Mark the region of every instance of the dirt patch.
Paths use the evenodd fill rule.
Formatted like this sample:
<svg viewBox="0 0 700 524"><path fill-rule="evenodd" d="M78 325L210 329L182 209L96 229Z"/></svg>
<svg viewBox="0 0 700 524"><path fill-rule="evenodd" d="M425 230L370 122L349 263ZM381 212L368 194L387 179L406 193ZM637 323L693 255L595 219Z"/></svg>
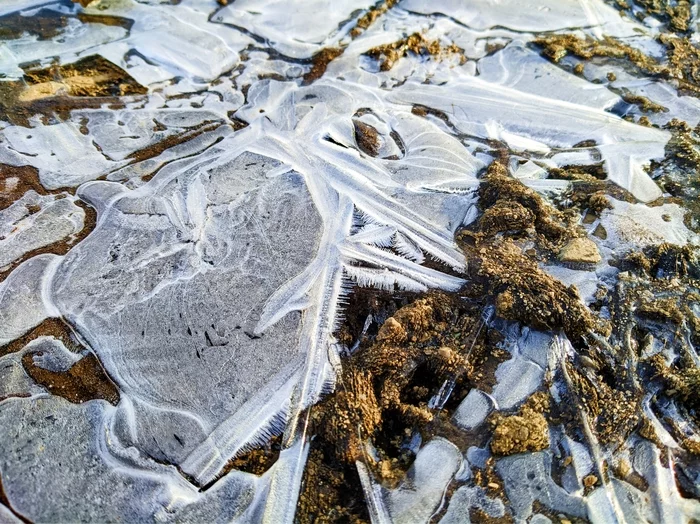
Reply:
<svg viewBox="0 0 700 524"><path fill-rule="evenodd" d="M161 154L168 149L189 141L204 133L212 131L224 123L222 121L216 122L205 121L197 127L178 135L170 136L159 142L143 149L138 150L131 153L127 157L135 163L153 158ZM153 175L143 177L144 182L151 179Z"/></svg>
<svg viewBox="0 0 700 524"><path fill-rule="evenodd" d="M323 76L330 62L342 55L345 49L345 45L341 47L328 47L323 49L314 55L311 60L311 69L303 76L303 85L309 85ZM398 0L385 0L381 1L357 20L356 25L349 33L350 38L354 39L360 35L368 28L379 18L395 5L398 3ZM221 5L227 5L228 0L221 0L227 2Z"/></svg>
<svg viewBox="0 0 700 524"><path fill-rule="evenodd" d="M583 236L583 232L568 215L563 214L547 203L536 193L508 175L503 165L496 161L492 163L482 181L479 192L479 204L484 212L479 220L455 237L467 258L468 275L472 283L467 291L470 295L493 297L497 315L541 330L564 331L575 341L591 331L605 332L608 328L594 316L582 302L575 287L567 287L539 268L538 259L554 258L570 242ZM526 247L534 242L535 248Z"/></svg>
<svg viewBox="0 0 700 524"><path fill-rule="evenodd" d="M114 64L99 55L93 55L81 59L74 63L63 65L56 65L43 69L26 70L24 78L29 86L17 96L20 102L29 102L61 93L69 96L86 97L120 96L147 93L147 89L139 84L126 72Z"/></svg>
<svg viewBox="0 0 700 524"><path fill-rule="evenodd" d="M332 445L333 454L338 461L350 464L365 457L364 442L377 434L385 421L391 417L392 424L411 428L429 423L433 420L433 414L427 407L428 401L444 381L450 379L466 378L469 368L464 354L466 349L455 336L458 326L472 325L475 321L452 298L444 294L431 294L400 309L382 325L377 334L374 344L357 352L345 361L337 392L320 402L311 412L311 426L319 439ZM421 378L422 385L416 385L413 378Z"/></svg>
<svg viewBox="0 0 700 524"><path fill-rule="evenodd" d="M360 479L355 466L336 462L332 456L325 454L325 450L317 444L313 442L306 465L295 516L295 524L316 523L346 522L354 524L369 523L370 519L365 499L361 487Z"/></svg>
<svg viewBox="0 0 700 524"><path fill-rule="evenodd" d="M641 73L664 79L678 86L680 93L700 96L700 51L688 38L662 33L657 39L667 52L663 62L649 56L638 50L611 37L604 37L600 40L589 37L584 38L569 34L563 35L551 35L535 39L534 43L542 47L543 54L557 64L564 56L571 55L584 60L588 60L598 57L620 60L637 68Z"/></svg>
<svg viewBox="0 0 700 524"><path fill-rule="evenodd" d="M505 456L519 453L539 451L549 448L549 439L548 424L542 412L549 407L549 400L545 394L534 394L516 415L506 416L499 414L493 416L491 422L494 428L490 448L495 455Z"/></svg>
<svg viewBox="0 0 700 524"><path fill-rule="evenodd" d="M39 40L47 40L61 33L68 23L68 17L54 10L42 8L32 15L31 17L23 16L18 12L13 13L0 17L0 41L5 40L12 40L20 38L23 34L36 35Z"/></svg>
<svg viewBox="0 0 700 524"><path fill-rule="evenodd" d="M461 63L465 63L466 59L463 54L463 50L454 44L445 45L439 40L430 40L420 33L414 33L404 38L392 43L376 47L368 50L365 54L379 62L379 67L381 71L389 71L399 59L411 54L419 56L430 56L438 58L456 54L460 56Z"/></svg>
<svg viewBox="0 0 700 524"><path fill-rule="evenodd" d="M277 460L280 455L282 436L273 436L270 440L261 446L256 447L237 456L230 460L222 470L221 476L225 475L232 470L238 470L258 475L264 474Z"/></svg>
<svg viewBox="0 0 700 524"><path fill-rule="evenodd" d="M13 203L24 195L27 191L32 190L41 195L49 194L48 192L42 185L39 179L38 170L31 166L20 166L18 167L0 164L0 210L7 208Z"/></svg>
<svg viewBox="0 0 700 524"><path fill-rule="evenodd" d="M377 130L373 127L357 119L353 119L356 143L361 151L370 156L377 157L379 154L380 143Z"/></svg>
<svg viewBox="0 0 700 524"><path fill-rule="evenodd" d="M64 372L57 372L44 369L34 364L33 359L34 353L26 353L22 359L22 365L29 376L38 384L44 387L52 394L63 398L73 403L81 403L95 399L101 399L105 400L113 405L117 405L120 397L118 388L109 378L97 358L92 354L85 356Z"/></svg>
<svg viewBox="0 0 700 524"><path fill-rule="evenodd" d="M68 117L71 110L82 108L98 108L104 105L124 107L120 97L126 95L139 95L147 93L147 89L136 82L128 73L99 55L92 55L62 66L56 64L46 68L26 70L23 81L10 81L0 83L0 118L16 125L30 127L29 120L33 115L41 115L47 122L55 115L64 120Z"/></svg>
<svg viewBox="0 0 700 524"><path fill-rule="evenodd" d="M372 296L373 292L363 290L353 306L364 305L366 310L373 310L377 319L394 310L375 332L365 333L365 343L343 362L343 370L335 391L310 410L310 431L315 435L298 505L297 518L299 522L323 522L340 519L356 522L368 520L366 508L355 465L358 460L367 464L375 477L388 486L395 486L403 477L416 455L406 443L419 434L427 439L446 432L458 433L447 416L429 407L429 402L447 381L467 391L470 371L468 356L479 339L483 344L485 331L477 330L479 317L475 306L446 293L430 293L399 307L386 295ZM354 320L351 313L350 322L340 332L340 338L350 342L365 330L361 326L364 313ZM323 515L333 515L328 521Z"/></svg>
<svg viewBox="0 0 700 524"><path fill-rule="evenodd" d="M332 47L322 49L311 58L311 69L303 76L303 84L306 85L310 84L322 77L329 63L343 53L344 49Z"/></svg>
<svg viewBox="0 0 700 524"><path fill-rule="evenodd" d="M361 34L375 22L379 18L398 3L399 0L384 0L386 1L381 1L361 17L357 21L356 26L351 30L350 34L352 38L355 38Z"/></svg>
<svg viewBox="0 0 700 524"><path fill-rule="evenodd" d="M73 332L72 328L61 319L55 318L50 318L43 321L37 326L21 337L3 346L0 346L0 356L2 356L19 351L25 347L28 343L42 336L52 336L64 343L67 348L71 349L80 346Z"/></svg>
<svg viewBox="0 0 700 524"><path fill-rule="evenodd" d="M692 18L691 3L687 0L677 0L673 2L666 0L634 0L634 11L628 0L615 0L615 5L620 9L628 13L630 16L635 17L641 21L650 16L667 25L668 29L674 32L686 33L689 29Z"/></svg>

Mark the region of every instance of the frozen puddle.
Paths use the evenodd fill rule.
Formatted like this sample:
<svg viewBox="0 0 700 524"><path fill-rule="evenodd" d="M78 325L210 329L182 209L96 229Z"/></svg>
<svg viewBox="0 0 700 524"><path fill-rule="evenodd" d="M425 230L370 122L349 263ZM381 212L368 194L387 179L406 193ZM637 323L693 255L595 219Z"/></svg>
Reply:
<svg viewBox="0 0 700 524"><path fill-rule="evenodd" d="M562 60L549 60L533 42L544 35L563 34L601 41L607 36L663 63L658 37L674 29L667 15L630 17L602 0L475 1L446 0L257 2L98 0L91 2L13 0L0 8L0 522L147 521L240 522L314 520L297 506L315 436L309 414L325 395L343 390L341 374L348 355L368 347L393 310L375 310L350 342L339 335L351 322L355 292L416 297L432 291L469 295L471 264L454 236L485 212L479 197L486 169L497 159L526 188L570 214L594 259L541 259L534 265L566 285L574 284L602 322L619 319L600 293L635 288L618 260L632 251L662 245L697 246L699 238L686 217L686 200L661 183L680 128L666 125L672 116L694 125L700 120L700 106L673 78L602 55L587 61L573 50ZM533 329L488 307L479 328L500 332L483 384L439 383L428 408L445 413L455 432L408 436L411 460L405 477L391 484L377 474L371 435L361 434L366 456L352 465L362 518L378 522L466 522L485 516L541 523L562 515L600 522L681 521L700 518L699 468L686 442L697 434L674 397L659 405L651 391L644 402L649 416L614 446L601 437L582 403L580 419L548 418L547 447L497 458L484 435L500 416L513 416L537 391L565 404L581 379L564 364L593 358L559 329ZM698 362L695 326L700 305L685 296L683 335L655 325L647 355ZM607 195L609 206L592 214L575 206L580 181ZM276 455L263 471L252 471L238 459L274 443ZM679 38L696 41L694 7ZM664 105L665 111L644 112L645 100ZM573 169L579 178L551 175ZM498 233L507 236L519 219Z"/></svg>

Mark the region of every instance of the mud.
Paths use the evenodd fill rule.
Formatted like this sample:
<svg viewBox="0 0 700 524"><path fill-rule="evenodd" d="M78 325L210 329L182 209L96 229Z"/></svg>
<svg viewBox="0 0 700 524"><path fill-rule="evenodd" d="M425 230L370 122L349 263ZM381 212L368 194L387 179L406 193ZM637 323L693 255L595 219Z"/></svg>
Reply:
<svg viewBox="0 0 700 524"><path fill-rule="evenodd" d="M532 396L516 415L506 416L498 414L492 417L491 423L494 427L490 448L495 455L505 456L519 453L538 451L549 448L549 438L548 423L542 412L550 407L548 397L543 394Z"/></svg>
<svg viewBox="0 0 700 524"><path fill-rule="evenodd" d="M388 486L395 486L402 478L415 457L407 444L412 435L419 434L426 438L446 433L459 434L450 422L448 413L428 408L428 403L445 381L455 381L456 400L444 409L451 411L468 392L472 368L469 362L477 352L473 349L484 344L486 330L479 330L479 306L444 293L430 293L420 298L413 294L393 297L388 293L360 289L351 298L347 319L339 331L338 339L348 344L360 342L359 349L343 361L343 371L335 391L310 410L310 426L315 434L297 509L297 522L327 522L341 520L363 522L368 520L364 499L354 463L359 460L368 465L376 477ZM378 327L372 327L362 335L364 319L369 314L378 319L386 318Z"/></svg>
<svg viewBox="0 0 700 524"><path fill-rule="evenodd" d="M700 233L700 137L698 129L694 129L685 122L673 118L665 127L671 132L672 136L666 147L666 156L662 161L655 164L652 168L659 173L658 181L665 191L671 196L672 200L684 207L688 210L684 219L685 225L690 229Z"/></svg>
<svg viewBox="0 0 700 524"><path fill-rule="evenodd" d="M331 47L323 49L314 55L311 60L311 69L304 75L303 80L304 85L310 84L322 77L326 70L330 62L342 54L344 50L340 48Z"/></svg>
<svg viewBox="0 0 700 524"><path fill-rule="evenodd" d="M687 0L679 0L675 2L670 2L667 0L636 0L634 4L637 10L633 11L630 4L627 0L614 0L617 7L626 12L631 16L635 16L641 20L646 17L650 16L661 22L666 24L671 31L680 33L684 33L689 30L692 17L691 8L691 3Z"/></svg>
<svg viewBox="0 0 700 524"><path fill-rule="evenodd" d="M700 50L688 38L662 33L658 38L659 43L665 48L666 54L665 59L661 61L642 52L611 37L605 36L600 41L589 37L583 38L570 34L552 35L535 39L535 44L541 47L543 54L557 64L568 54L584 60L590 60L596 58L604 58L618 60L637 69L640 73L663 79L678 86L680 94L700 96ZM662 109L654 104L646 107L649 110ZM644 101L637 100L632 103L639 103Z"/></svg>
<svg viewBox="0 0 700 524"><path fill-rule="evenodd" d="M400 0L384 0L386 1L381 1L374 7L357 20L356 26L351 30L350 34L352 38L355 38L361 34L375 22L380 17L397 4Z"/></svg>
<svg viewBox="0 0 700 524"><path fill-rule="evenodd" d="M470 295L493 297L497 315L505 319L519 322L537 329L556 331L562 330L574 341L591 331L605 332L609 327L597 320L581 301L575 287L567 287L539 268L538 260L554 259L569 242L581 238L585 233L575 224L573 216L562 213L546 202L535 192L516 180L508 176L502 163L494 162L488 169L479 191L479 204L483 211L481 218L473 225L457 234L456 238L467 258L468 275L472 283L467 291ZM536 249L529 248L530 243L535 243Z"/></svg>
<svg viewBox="0 0 700 524"><path fill-rule="evenodd" d="M74 63L61 66L54 66L43 69L30 69L25 72L24 79L29 86L17 97L20 102L27 102L63 93L69 96L88 97L120 96L146 93L147 89L140 85L127 73L119 67L98 55L93 55L81 59Z"/></svg>
<svg viewBox="0 0 700 524"><path fill-rule="evenodd" d="M13 13L5 16L0 17L0 41L17 39L26 32L32 35L36 35L40 40L46 40L58 35L66 26L68 22L68 18L56 11L49 9L40 9L31 18L31 24L28 23L28 18L17 13Z"/></svg>
<svg viewBox="0 0 700 524"><path fill-rule="evenodd" d="M44 195L48 193L40 182L37 169L30 166L20 166L18 167L0 164L0 210L4 209L8 207L28 191L33 190L40 195Z"/></svg>
<svg viewBox="0 0 700 524"><path fill-rule="evenodd" d="M61 319L55 318L49 318L44 321L21 337L3 346L0 346L0 356L20 351L30 342L42 336L51 336L61 341L69 349L73 349L81 347L76 336L75 336L71 327Z"/></svg>
<svg viewBox="0 0 700 524"><path fill-rule="evenodd" d="M34 353L28 353L23 356L22 361L23 366L28 375L38 384L44 387L52 394L63 398L74 403L82 403L89 400L102 399L116 406L120 397L118 388L109 378L97 358L92 354L85 356L65 372L56 372L44 369L34 364L33 359Z"/></svg>
<svg viewBox="0 0 700 524"><path fill-rule="evenodd" d="M499 347L502 337L498 330L486 327L481 320L484 310L491 306L499 317L538 329L563 331L584 348L590 332L608 333L610 328L582 303L575 288L568 288L539 269L538 261L557 258L560 248L584 234L576 222L577 213L563 213L509 175L498 161L486 171L479 192L482 215L472 226L457 233L456 238L467 258L469 284L459 294L431 293L424 295L406 295L395 299L363 289L352 295L346 320L336 337L350 348L357 341L360 349L343 360L343 371L335 391L310 410L310 424L314 439L296 516L299 522L323 521L321 514L357 522L366 518L360 489L353 462L360 460L369 466L375 478L391 488L402 479L415 456L404 446L416 432L426 438L445 436L465 449L470 445L488 445L495 454L502 455L545 449L549 443L549 399L545 393L536 393L516 413L494 415L488 427L470 435L454 427L449 417L473 386L489 392L495 383L494 373L499 364L511 357ZM475 483L503 497L502 484L491 464L491 468L476 471ZM426 406L445 380L455 380L453 394L439 411ZM629 413L623 409L619 417L600 412L600 403L596 403L601 429L615 427ZM368 314L381 321L380 327L361 336L363 324ZM604 402L621 401L610 387L611 393L602 397ZM555 413L556 420L562 420L562 413Z"/></svg>
<svg viewBox="0 0 700 524"><path fill-rule="evenodd" d="M377 130L373 127L359 120L355 119L353 121L356 143L362 152L373 157L377 157L379 153L380 144Z"/></svg>
<svg viewBox="0 0 700 524"><path fill-rule="evenodd" d="M141 95L146 93L147 89L139 84L129 75L119 67L98 55L93 55L81 59L74 63L61 66L57 65L39 69L27 69L23 81L9 81L0 83L0 119L16 125L30 127L29 119L35 115L41 115L47 122L53 119L66 120L71 110L83 108L98 108L104 105L114 107L123 107L123 102L120 97L126 95Z"/></svg>
<svg viewBox="0 0 700 524"><path fill-rule="evenodd" d="M391 424L410 428L431 423L434 415L427 407L427 403L435 392L433 388L448 379L465 379L470 371L465 355L468 349L457 335L468 330L476 321L453 298L443 294L431 294L400 309L381 326L372 345L360 350L345 361L337 392L325 399L311 411L310 425L320 440L332 445L332 453L337 461L351 464L365 457L364 442L376 435L387 420L391 420ZM392 469L381 463L384 459L377 464L383 477L391 477ZM391 454L390 450L384 450L386 460ZM420 384L415 383L415 378L420 378ZM392 431L392 435L403 433Z"/></svg>
<svg viewBox="0 0 700 524"><path fill-rule="evenodd" d="M281 450L281 436L275 436L263 445L243 453L231 459L223 469L221 476L223 476L231 470L238 470L243 471L257 475L263 475L277 460Z"/></svg>
<svg viewBox="0 0 700 524"><path fill-rule="evenodd" d="M420 33L413 33L407 37L390 44L379 46L368 50L365 54L379 62L379 67L381 71L389 71L399 59L410 54L426 57L429 56L439 58L455 54L460 56L461 64L466 61L462 50L454 44L447 45L443 45L440 40L430 40Z"/></svg>

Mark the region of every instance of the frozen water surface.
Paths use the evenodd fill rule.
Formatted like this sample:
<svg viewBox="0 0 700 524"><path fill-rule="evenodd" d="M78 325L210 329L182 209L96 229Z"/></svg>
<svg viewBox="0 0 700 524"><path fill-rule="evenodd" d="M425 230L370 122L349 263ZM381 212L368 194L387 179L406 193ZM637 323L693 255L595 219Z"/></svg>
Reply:
<svg viewBox="0 0 700 524"><path fill-rule="evenodd" d="M619 271L612 258L665 242L683 246L699 243L681 202L667 198L656 171L676 137L666 125L674 116L694 126L700 119L698 100L679 92L675 83L602 58L588 62L584 73L546 59L532 42L543 34L572 34L598 40L611 36L651 54L660 52L656 38L666 22L622 16L613 3L600 0L474 1L448 0L332 1L97 0L90 2L12 0L0 6L0 348L0 521L68 521L293 522L313 435L307 410L334 390L350 348L336 336L348 310L347 299L357 289L420 293L435 289L453 293L470 285L465 257L454 235L480 215L478 191L486 167L503 154L510 174L551 201L564 202L571 181L548 178L549 170L577 166L614 190L609 207L581 225L603 258L595 264L540 264L557 280L578 286L585 304L595 304L602 289L613 290ZM486 449L481 465L469 463L465 442L491 423L492 412L514 413L536 391L549 391L556 400L567 388L565 358L581 358L565 336L496 321L503 357L491 371L494 383L472 388L451 408L455 429L471 437L412 439L414 459L402 481L384 485L362 459L355 465L368 518L376 522L470 522L484 516L542 523L561 515L599 522L678 522L700 518L697 483L699 469L690 462L681 468L695 492L679 492L673 454L636 435L626 444L628 479L606 477L615 453L594 438L585 414L575 441L565 422L549 427L549 449L494 459ZM78 400L59 393L49 377L68 376L93 361L117 396L85 394ZM263 474L247 473L230 461L273 440L280 442L280 455ZM92 56L104 58L123 74L115 89L98 91L107 74L89 70L71 81L65 67ZM637 105L626 105L631 92L665 106L645 126ZM401 40L416 34L432 45L430 52L401 47ZM391 68L382 66L380 47L399 43ZM690 12L688 34L695 38L696 5ZM668 360L678 355L656 348Z"/></svg>

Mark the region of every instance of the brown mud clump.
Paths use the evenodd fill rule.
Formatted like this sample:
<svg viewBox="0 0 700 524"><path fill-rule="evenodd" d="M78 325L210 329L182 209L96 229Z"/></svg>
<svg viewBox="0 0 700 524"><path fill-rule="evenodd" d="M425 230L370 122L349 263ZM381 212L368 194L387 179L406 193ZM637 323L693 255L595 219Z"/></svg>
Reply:
<svg viewBox="0 0 700 524"><path fill-rule="evenodd" d="M454 319L452 300L447 295L435 294L400 309L382 325L372 346L357 352L345 362L336 394L323 400L311 413L311 423L322 440L334 443L335 459L351 464L365 456L364 442L372 439L388 413L402 421L407 428L431 422L434 414L426 407L430 392L422 386L413 386L413 376L433 376L435 384L440 384L445 380L466 374L468 370L466 359L456 347L449 335L453 327L452 321L471 323L471 317Z"/></svg>
<svg viewBox="0 0 700 524"><path fill-rule="evenodd" d="M304 75L303 80L304 85L310 84L322 77L331 61L343 54L344 49L333 47L329 47L321 50L312 57L312 62L310 70Z"/></svg>
<svg viewBox="0 0 700 524"><path fill-rule="evenodd" d="M281 449L282 436L273 436L269 441L262 445L249 450L231 459L222 470L221 477L225 476L229 472L233 469L259 475L264 474L278 460Z"/></svg>
<svg viewBox="0 0 700 524"><path fill-rule="evenodd" d="M679 33L686 33L689 29L692 18L691 3L689 0L678 0L674 1L664 0L636 0L634 3L634 12L628 0L614 0L619 8L628 12L631 16L635 16L640 20L650 16L667 25L669 30Z"/></svg>
<svg viewBox="0 0 700 524"><path fill-rule="evenodd" d="M491 423L494 427L493 436L490 445L492 452L496 455L504 456L526 452L540 451L549 447L549 436L547 420L541 412L549 406L548 399L541 394L535 394L522 408L519 414L508 416L497 414L492 417Z"/></svg>
<svg viewBox="0 0 700 524"><path fill-rule="evenodd" d="M361 151L370 156L377 157L379 154L380 143L377 130L373 127L357 119L353 119L356 143Z"/></svg>
<svg viewBox="0 0 700 524"><path fill-rule="evenodd" d="M365 54L379 62L379 67L381 71L389 71L399 59L410 54L421 56L427 56L440 57L455 54L460 55L462 64L466 60L463 55L463 50L456 46L455 44L443 45L440 40L429 40L423 35L419 33L414 33L407 37L392 43L376 47L369 50Z"/></svg>
<svg viewBox="0 0 700 524"><path fill-rule="evenodd" d="M98 55L94 55L82 59L74 63L61 66L56 65L45 69L30 70L26 72L24 78L28 85L26 89L18 95L19 102L30 102L34 100L60 94L79 97L121 96L133 94L145 94L148 90L140 85L126 72L111 62Z"/></svg>
<svg viewBox="0 0 700 524"><path fill-rule="evenodd" d="M589 60L598 57L623 60L634 66L642 73L678 84L679 92L700 97L700 50L689 39L662 33L658 38L659 43L666 48L666 56L663 62L647 55L639 50L610 37L599 40L588 37L582 38L572 34L552 35L536 39L534 43L542 47L544 55L557 64L568 54L584 60ZM665 109L655 104L648 106L648 110Z"/></svg>
<svg viewBox="0 0 700 524"><path fill-rule="evenodd" d="M361 17L358 20L355 27L351 30L350 35L353 39L361 34L375 22L379 18L398 3L399 0L386 0L381 2L376 6L371 9Z"/></svg>
<svg viewBox="0 0 700 524"><path fill-rule="evenodd" d="M79 341L70 326L61 319L55 318L48 318L24 335L4 346L0 346L0 356L20 351L31 342L42 337L52 337L63 343L68 350L77 353L84 353L83 357L66 370L58 371L43 368L35 362L35 356L40 355L40 351L27 352L22 357L22 365L27 375L38 384L47 389L49 393L63 398L74 403L80 403L94 399L103 399L114 405L118 404L120 397L118 388L108 375L95 355L86 351Z"/></svg>
<svg viewBox="0 0 700 524"><path fill-rule="evenodd" d="M498 162L493 162L487 171L479 191L480 203L483 213L479 221L457 234L457 239L467 258L468 275L472 281L467 292L471 295L493 297L497 315L504 319L516 321L540 330L565 331L572 340L579 339L590 331L605 331L606 327L601 324L582 302L575 287L568 287L552 277L540 268L536 257L547 259L556 257L563 248L584 234L569 217L548 204L535 192L509 176L504 166Z"/></svg>
<svg viewBox="0 0 700 524"><path fill-rule="evenodd" d="M330 47L322 49L313 56L311 60L311 69L303 76L303 84L308 85L322 77L326 70L329 63L343 54L345 47ZM386 0L379 3L358 19L355 26L349 33L350 38L354 39L360 35L378 19L398 3L398 0ZM231 0L218 0L221 5L225 6L229 4Z"/></svg>
<svg viewBox="0 0 700 524"><path fill-rule="evenodd" d="M58 372L45 369L35 364L33 359L34 354L28 353L23 356L22 361L23 366L28 375L38 384L46 388L51 394L62 397L73 403L81 403L95 399L102 399L114 405L118 404L120 397L118 388L109 378L96 357L91 353L78 361L66 371Z"/></svg>
<svg viewBox="0 0 700 524"><path fill-rule="evenodd" d="M77 233L57 242L32 250L22 256L10 264L3 270L0 271L0 282L4 281L10 274L17 267L23 262L39 254L50 253L60 255L64 255L85 238L96 228L97 216L96 210L80 200L76 200L75 204L81 208L85 213L83 228Z"/></svg>
<svg viewBox="0 0 700 524"><path fill-rule="evenodd" d="M0 84L0 118L14 124L29 127L29 118L37 114L49 117L56 114L66 119L71 110L82 108L97 108L109 103L114 107L122 107L123 103L119 97L127 95L143 95L148 91L122 69L99 55L92 55L67 65L53 65L47 68L26 70L23 81L10 81Z"/></svg>
<svg viewBox="0 0 700 524"><path fill-rule="evenodd" d="M355 464L359 460L369 467L375 477L389 486L395 486L403 477L414 458L413 451L404 443L417 433L429 439L439 427L450 426L449 418L428 407L428 403L446 381L454 381L458 388L467 383L471 368L466 357L477 341L467 336L477 331L478 317L457 297L442 293L431 293L396 310L383 323L367 345L363 345L343 362L342 374L338 379L335 392L310 409L310 433L314 435L297 509L298 522L343 520L352 522L369 520Z"/></svg>

